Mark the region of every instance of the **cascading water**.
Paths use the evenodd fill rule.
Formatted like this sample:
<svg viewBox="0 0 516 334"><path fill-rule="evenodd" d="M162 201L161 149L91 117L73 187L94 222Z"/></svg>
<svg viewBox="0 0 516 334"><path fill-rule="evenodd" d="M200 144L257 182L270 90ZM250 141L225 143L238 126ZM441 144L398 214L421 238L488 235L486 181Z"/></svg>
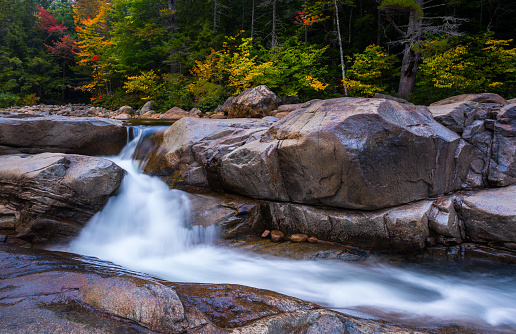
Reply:
<svg viewBox="0 0 516 334"><path fill-rule="evenodd" d="M142 132L113 160L128 172L118 195L110 199L104 209L95 215L77 238L65 250L111 261L134 270L142 271L172 281L223 283L234 283L268 289L314 302L349 313L359 310L376 310L380 313L392 313L404 319L429 317L432 323L468 322L488 326L504 326L516 330L516 271L513 266L492 271L487 268L462 268L458 266L414 265L392 266L375 261L349 262L330 260L308 261L297 261L249 254L215 246L211 242L215 236L215 229L191 226L189 222L189 195L185 192L169 189L161 180L140 173L131 158Z"/></svg>

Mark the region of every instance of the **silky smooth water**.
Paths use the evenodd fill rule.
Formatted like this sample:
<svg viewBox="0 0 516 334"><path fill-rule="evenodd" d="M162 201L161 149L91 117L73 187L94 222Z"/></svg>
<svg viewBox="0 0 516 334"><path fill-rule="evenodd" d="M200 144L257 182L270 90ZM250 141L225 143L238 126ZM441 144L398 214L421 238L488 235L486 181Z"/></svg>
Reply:
<svg viewBox="0 0 516 334"><path fill-rule="evenodd" d="M393 313L404 319L419 318L430 318L430 323L444 324L456 322L466 322L479 324L483 326L502 326L516 329L516 271L510 266L494 269L484 268L463 268L457 265L414 265L406 264L395 266L378 261L347 262L332 260L302 261L262 256L215 246L213 242L217 237L215 228L206 228L190 225L189 195L184 192L170 189L158 178L141 174L131 157L138 140L137 136L119 156L111 159L127 171L118 195L111 198L103 210L95 215L77 238L64 250L108 260L131 269L144 272L172 281L218 283L234 283L272 290L340 310L375 310L379 313Z"/></svg>

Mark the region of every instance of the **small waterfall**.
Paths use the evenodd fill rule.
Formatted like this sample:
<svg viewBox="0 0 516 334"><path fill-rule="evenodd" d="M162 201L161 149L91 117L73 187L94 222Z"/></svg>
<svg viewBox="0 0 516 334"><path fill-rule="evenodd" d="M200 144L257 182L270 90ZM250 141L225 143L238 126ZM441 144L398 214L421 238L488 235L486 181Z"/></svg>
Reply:
<svg viewBox="0 0 516 334"><path fill-rule="evenodd" d="M396 314L396 318L409 321L414 318L434 324L445 324L467 322L487 326L506 326L516 330L516 271L513 266L505 266L502 270L477 267L468 269L453 265L448 266L399 264L395 266L375 261L347 262L332 260L300 261L255 255L217 247L209 242L216 238L215 228L194 227L190 223L189 195L185 192L169 189L160 179L139 173L136 162L131 160L139 140L147 138L146 129L138 129L135 137L118 157L111 159L128 171L119 194L111 198L103 210L95 215L77 238L65 250L111 261L134 270L142 271L172 281L179 281L241 284L268 289L314 302L346 313L363 315L361 311L366 310L368 314Z"/></svg>

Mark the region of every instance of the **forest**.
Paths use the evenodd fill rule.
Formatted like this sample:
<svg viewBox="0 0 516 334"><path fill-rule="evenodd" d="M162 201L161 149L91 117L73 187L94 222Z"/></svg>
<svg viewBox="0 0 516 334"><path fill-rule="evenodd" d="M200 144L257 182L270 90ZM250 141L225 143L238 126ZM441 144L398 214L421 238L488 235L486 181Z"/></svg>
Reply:
<svg viewBox="0 0 516 334"><path fill-rule="evenodd" d="M139 107L151 99L159 112L175 106L188 109L195 107L205 112L214 109L228 98L254 86L265 84L281 98L296 97L301 101L344 96L371 97L378 93L401 97L418 104L426 104L449 96L466 93L494 92L507 99L516 98L516 46L513 39L516 35L516 0L204 0L0 0L0 107L37 104L89 103L114 110L124 105Z"/></svg>

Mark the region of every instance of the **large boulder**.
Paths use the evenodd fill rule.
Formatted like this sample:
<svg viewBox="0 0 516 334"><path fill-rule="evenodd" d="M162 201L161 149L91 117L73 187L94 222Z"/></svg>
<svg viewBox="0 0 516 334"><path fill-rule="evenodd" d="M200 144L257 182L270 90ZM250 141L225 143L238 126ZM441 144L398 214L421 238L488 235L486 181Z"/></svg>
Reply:
<svg viewBox="0 0 516 334"><path fill-rule="evenodd" d="M70 155L51 153L44 153L36 155L12 155L0 156L0 206L4 207L4 212L0 214L0 220L5 220L10 222L9 228L11 233L31 242L35 243L60 240L71 236L75 236L85 223L98 211L104 206L110 196L118 189L124 174L123 170L111 161L99 158L76 155Z"/></svg>
<svg viewBox="0 0 516 334"><path fill-rule="evenodd" d="M221 189L216 176L216 172L220 158L244 144L250 140L255 140L261 136L272 123L272 120L247 119L230 120L197 118L182 118L173 124L164 132L162 142L148 153L147 161L143 165L143 171L148 174L159 176L165 180L169 186L182 189L206 190L211 188L217 190Z"/></svg>
<svg viewBox="0 0 516 334"><path fill-rule="evenodd" d="M450 104L454 103L471 101L472 102L484 103L507 104L508 102L498 94L490 93L481 93L479 94L465 94L454 96L432 103L430 106L434 106Z"/></svg>
<svg viewBox="0 0 516 334"><path fill-rule="evenodd" d="M281 103L281 101L266 85L261 85L261 86L250 88L246 90L232 100L228 110L228 118L262 117L271 115L272 111L276 110Z"/></svg>
<svg viewBox="0 0 516 334"><path fill-rule="evenodd" d="M450 192L461 188L469 170L475 148L464 141L456 134L433 120L429 112L388 100L376 99L339 98L316 102L307 108L296 110L272 125L260 140L250 142L225 155L221 160L219 174L222 184L226 190L254 198L312 204L320 204L343 208L374 210L398 205Z"/></svg>
<svg viewBox="0 0 516 334"><path fill-rule="evenodd" d="M46 152L67 153L103 156L119 154L127 142L127 129L121 122L99 118L80 118L60 116L50 116L48 117L0 117L0 154L26 153L33 154Z"/></svg>

